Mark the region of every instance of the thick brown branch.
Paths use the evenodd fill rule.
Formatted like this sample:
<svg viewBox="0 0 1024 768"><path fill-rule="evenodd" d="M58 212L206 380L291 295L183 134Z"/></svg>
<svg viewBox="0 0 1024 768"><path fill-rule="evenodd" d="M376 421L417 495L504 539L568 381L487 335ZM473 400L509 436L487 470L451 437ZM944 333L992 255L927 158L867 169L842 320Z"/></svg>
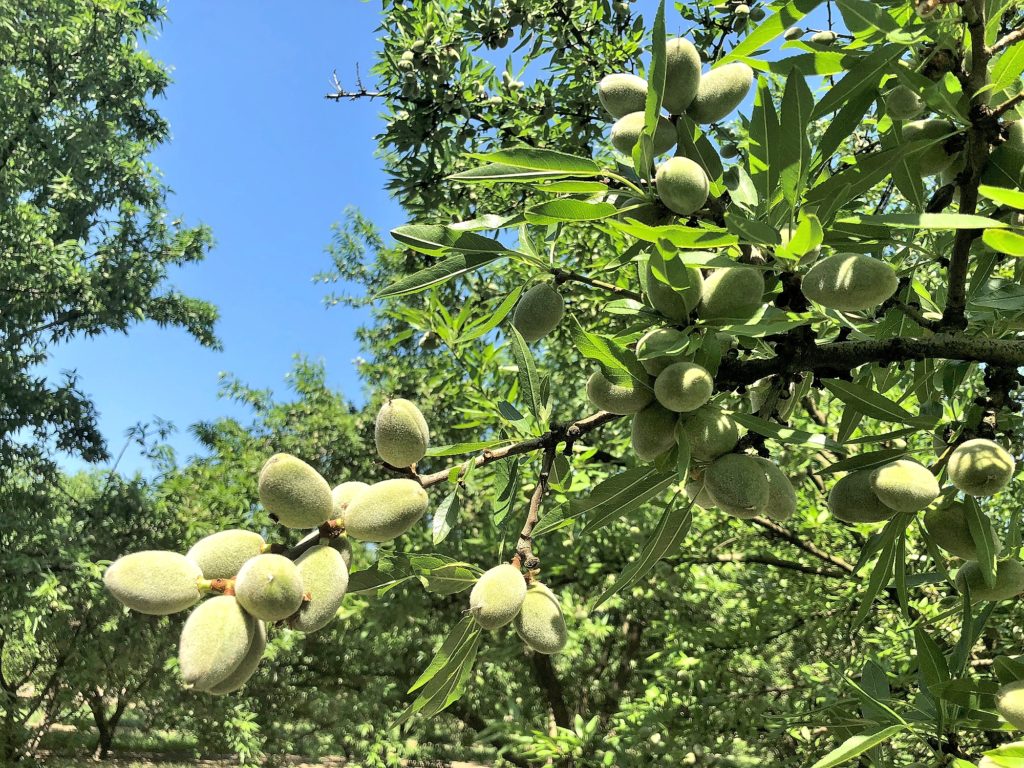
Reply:
<svg viewBox="0 0 1024 768"><path fill-rule="evenodd" d="M996 118L1000 117L1006 112L1014 108L1019 104L1024 101L1024 92L1021 92L1003 102L992 109L992 116Z"/></svg>
<svg viewBox="0 0 1024 768"><path fill-rule="evenodd" d="M971 42L971 60L964 87L971 99L970 117L971 124L967 132L967 144L964 154L966 165L961 177L959 213L964 214L976 213L981 175L988 158L990 135L994 122L986 102L989 94L981 92L988 80L988 64L991 54L985 43L986 0L968 0L964 5L964 12ZM948 293L941 323L944 329L961 330L966 327L966 287L970 261L970 250L974 241L980 234L979 230L960 229L955 234L948 272Z"/></svg>
<svg viewBox="0 0 1024 768"><path fill-rule="evenodd" d="M949 359L1012 366L1024 366L1024 341L982 338L947 334L937 334L928 338L917 339L900 337L879 341L851 341L835 342L798 348L788 355L754 360L723 360L716 377L716 389L725 390L745 386L770 375L812 372L825 377L850 370L864 364L929 359Z"/></svg>

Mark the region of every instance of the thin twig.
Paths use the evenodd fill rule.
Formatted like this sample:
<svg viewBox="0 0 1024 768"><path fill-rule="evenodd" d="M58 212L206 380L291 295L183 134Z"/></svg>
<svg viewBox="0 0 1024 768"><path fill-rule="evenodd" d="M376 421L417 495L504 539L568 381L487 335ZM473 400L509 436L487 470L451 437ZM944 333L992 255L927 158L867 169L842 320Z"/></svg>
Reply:
<svg viewBox="0 0 1024 768"><path fill-rule="evenodd" d="M556 283L570 282L578 282L620 296L642 302L643 298L642 294L634 291L616 286L612 284L591 278L571 270L559 268L553 268L551 271L555 278Z"/></svg>
<svg viewBox="0 0 1024 768"><path fill-rule="evenodd" d="M990 56L996 54L1018 42L1024 41L1024 28L1020 28L1009 33L995 42L989 49Z"/></svg>
<svg viewBox="0 0 1024 768"><path fill-rule="evenodd" d="M545 448L542 462L542 466L538 481L530 501L528 514L519 537L516 548L516 553L512 560L512 564L517 567L523 566L529 570L539 567L540 563L532 548L532 532L540 518L540 508L548 489L550 477L556 453L556 445L550 445Z"/></svg>

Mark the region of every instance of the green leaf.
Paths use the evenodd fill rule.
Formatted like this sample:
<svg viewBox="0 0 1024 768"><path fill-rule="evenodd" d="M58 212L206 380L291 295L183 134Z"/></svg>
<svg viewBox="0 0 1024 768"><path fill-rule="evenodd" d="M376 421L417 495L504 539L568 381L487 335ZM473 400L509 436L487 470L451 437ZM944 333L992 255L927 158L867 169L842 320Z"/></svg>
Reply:
<svg viewBox="0 0 1024 768"><path fill-rule="evenodd" d="M882 466L907 454L907 450L897 448L857 454L848 458L838 461L820 470L819 474L825 475L840 472L848 472Z"/></svg>
<svg viewBox="0 0 1024 768"><path fill-rule="evenodd" d="M466 330L452 343L453 345L465 343L476 339L488 333L496 327L513 309L525 287L523 284L513 289L493 312L488 313L484 321L473 326Z"/></svg>
<svg viewBox="0 0 1024 768"><path fill-rule="evenodd" d="M780 443L805 446L819 449L824 447L834 451L842 452L846 451L842 446L829 438L825 435L812 433L771 422L751 414L740 412L731 412L732 417L739 423L751 431L773 439Z"/></svg>
<svg viewBox="0 0 1024 768"><path fill-rule="evenodd" d="M432 525L433 541L435 545L444 540L457 523L461 505L458 486L449 492L434 511Z"/></svg>
<svg viewBox="0 0 1024 768"><path fill-rule="evenodd" d="M420 580L428 591L438 594L447 595L458 593L472 587L479 577L479 571L473 566L467 563L456 562L442 565L420 575Z"/></svg>
<svg viewBox="0 0 1024 768"><path fill-rule="evenodd" d="M892 32L901 28L890 15L877 5L866 0L837 0L836 4L839 8L848 29L854 34L869 33L879 30L886 32Z"/></svg>
<svg viewBox="0 0 1024 768"><path fill-rule="evenodd" d="M921 627L917 625L914 629L915 643L920 677L922 683L926 689L930 690L932 686L948 681L950 676L947 662L938 645Z"/></svg>
<svg viewBox="0 0 1024 768"><path fill-rule="evenodd" d="M432 255L439 255L447 251L454 250L469 253L477 253L497 255L505 253L508 249L496 239L485 237L472 232L460 231L444 225L431 225L412 224L399 227L390 232L394 239L419 251Z"/></svg>
<svg viewBox="0 0 1024 768"><path fill-rule="evenodd" d="M737 236L740 242L763 245L777 245L780 241L779 234L774 228L762 222L745 216L734 210L728 210L724 216L727 228Z"/></svg>
<svg viewBox="0 0 1024 768"><path fill-rule="evenodd" d="M503 149L487 154L469 156L495 163L532 170L582 176L592 176L601 175L605 171L592 159L579 157L553 150L524 146Z"/></svg>
<svg viewBox="0 0 1024 768"><path fill-rule="evenodd" d="M632 351L611 339L586 331L573 316L570 329L574 344L583 356L598 362L604 376L614 383L624 384L632 381L648 388L649 376Z"/></svg>
<svg viewBox="0 0 1024 768"><path fill-rule="evenodd" d="M440 647L429 665L409 689L406 693L413 693L434 678L445 666L451 662L458 650L471 640L474 635L479 633L475 620L470 616L465 616L451 631Z"/></svg>
<svg viewBox="0 0 1024 768"><path fill-rule="evenodd" d="M773 200L777 192L779 173L781 169L781 132L778 115L772 98L771 85L768 78L761 77L758 81L752 113L750 119L747 162L750 177L754 185L759 199L766 202Z"/></svg>
<svg viewBox="0 0 1024 768"><path fill-rule="evenodd" d="M983 242L990 248L996 251L1020 258L1024 256L1024 235L1019 234L1008 230L986 229L982 236Z"/></svg>
<svg viewBox="0 0 1024 768"><path fill-rule="evenodd" d="M879 537L881 549L874 566L866 589L853 622L854 627L859 627L867 617L875 599L878 595L889 582L892 576L897 546L897 539L903 536L912 516L904 514L898 514L887 523Z"/></svg>
<svg viewBox="0 0 1024 768"><path fill-rule="evenodd" d="M798 224L789 241L785 245L781 245L775 248L775 254L784 258L797 259L809 253L820 246L824 238L824 232L817 215L801 212Z"/></svg>
<svg viewBox="0 0 1024 768"><path fill-rule="evenodd" d="M479 441L453 444L442 446L433 446L427 450L427 455L433 457L445 457L472 454L484 450L507 444L512 441L506 439L495 439L491 440Z"/></svg>
<svg viewBox="0 0 1024 768"><path fill-rule="evenodd" d="M723 168L720 156L700 127L684 114L678 117L677 126L678 141L676 155L687 157L701 165L709 179L713 183L723 176Z"/></svg>
<svg viewBox="0 0 1024 768"><path fill-rule="evenodd" d="M779 179L784 197L789 203L791 208L795 207L801 195L810 170L811 152L809 136L814 99L803 77L799 73L791 72L787 79L783 97L780 108L780 168Z"/></svg>
<svg viewBox="0 0 1024 768"><path fill-rule="evenodd" d="M902 45L891 44L879 47L866 56L858 54L850 54L846 63L849 72L831 87L815 106L812 115L814 119L821 118L841 108L853 98L865 90L873 95L877 94L881 77L890 67L892 61L902 55L906 48Z"/></svg>
<svg viewBox="0 0 1024 768"><path fill-rule="evenodd" d="M637 583L649 573L659 561L667 555L676 551L689 530L692 522L691 510L693 502L689 501L681 505L677 503L678 493L668 503L654 532L635 559L629 563L616 580L597 600L594 607L599 607L614 595Z"/></svg>
<svg viewBox="0 0 1024 768"><path fill-rule="evenodd" d="M995 586L996 582L998 552L994 542L990 520L983 512L976 498L969 495L965 495L964 505L968 524L972 540L977 548L978 555L977 559L983 575L985 583L991 588Z"/></svg>
<svg viewBox="0 0 1024 768"><path fill-rule="evenodd" d="M511 334L509 338L513 356L518 370L518 378L521 397L525 400L526 405L536 419L542 420L543 405L540 396L540 385L533 356L526 341L514 326L510 326L508 330Z"/></svg>
<svg viewBox="0 0 1024 768"><path fill-rule="evenodd" d="M561 179L569 175L564 172L536 170L499 163L488 163L447 177L454 181L473 182L498 182L531 183L541 181Z"/></svg>
<svg viewBox="0 0 1024 768"><path fill-rule="evenodd" d="M498 254L458 254L450 256L424 269L394 281L374 297L380 299L415 293L439 284L488 264L505 255L503 252Z"/></svg>
<svg viewBox="0 0 1024 768"><path fill-rule="evenodd" d="M852 224L862 226L884 226L898 228L948 230L994 228L1005 228L1008 224L987 217L969 214L943 213L931 214L927 213L913 214L858 215L848 216L837 220L837 223Z"/></svg>
<svg viewBox="0 0 1024 768"><path fill-rule="evenodd" d="M520 457L516 456L497 461L493 465L494 473L494 480L492 486L494 493L492 502L494 523L499 526L505 521L514 508L518 497Z"/></svg>
<svg viewBox="0 0 1024 768"><path fill-rule="evenodd" d="M748 35L735 47L715 64L716 67L734 60L740 60L751 56L777 37L821 4L823 0L793 0L757 24L752 32Z"/></svg>
<svg viewBox="0 0 1024 768"><path fill-rule="evenodd" d="M602 182L592 181L554 181L550 182L546 182L536 185L536 188L542 191L556 193L572 193L595 194L607 191L608 185Z"/></svg>
<svg viewBox="0 0 1024 768"><path fill-rule="evenodd" d="M891 738L898 733L909 728L905 725L894 725L878 730L866 731L851 737L814 764L811 768L832 768L848 762Z"/></svg>
<svg viewBox="0 0 1024 768"><path fill-rule="evenodd" d="M664 240L679 248L701 250L726 247L739 244L738 237L721 228L705 226L699 227L689 227L670 225L653 227L635 221L627 222L614 219L606 219L603 225L633 236L646 242L655 243Z"/></svg>
<svg viewBox="0 0 1024 768"><path fill-rule="evenodd" d="M676 479L675 472L663 472L652 466L642 466L627 470L605 480L596 486L587 497L571 501L571 517L587 516L585 532L597 530L621 516L636 510L666 490Z"/></svg>
<svg viewBox="0 0 1024 768"><path fill-rule="evenodd" d="M665 16L664 0L660 1L656 13L652 33L652 55L651 66L648 72L648 86L645 105L645 116L644 127L636 144L632 151L633 166L638 176L644 180L650 180L654 162L654 137L659 122L667 68L666 59Z"/></svg>
<svg viewBox="0 0 1024 768"><path fill-rule="evenodd" d="M979 193L983 196L999 204L1004 205L1020 210L1024 210L1024 191L994 186L984 185L979 185Z"/></svg>
<svg viewBox="0 0 1024 768"><path fill-rule="evenodd" d="M618 210L613 204L606 202L589 202L567 198L563 198L544 202L526 209L525 214L527 221L534 224L550 224L563 222L586 221L598 220L614 216Z"/></svg>
<svg viewBox="0 0 1024 768"><path fill-rule="evenodd" d="M1020 76L1024 70L1024 45L1015 45L1006 49L998 58L992 68L990 81L992 90L997 93L1005 89L1019 87Z"/></svg>
<svg viewBox="0 0 1024 768"><path fill-rule="evenodd" d="M824 379L824 386L840 401L866 416L880 420L927 426L934 422L934 418L915 416L901 406L879 393L867 387L837 379Z"/></svg>

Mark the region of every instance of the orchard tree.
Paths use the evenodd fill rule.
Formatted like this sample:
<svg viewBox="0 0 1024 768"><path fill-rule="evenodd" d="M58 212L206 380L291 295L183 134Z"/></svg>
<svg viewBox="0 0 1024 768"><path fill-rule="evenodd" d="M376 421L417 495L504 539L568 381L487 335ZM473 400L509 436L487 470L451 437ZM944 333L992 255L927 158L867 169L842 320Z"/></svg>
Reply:
<svg viewBox="0 0 1024 768"><path fill-rule="evenodd" d="M436 716L485 685L474 665L507 658L513 645L531 658L552 717L509 760L638 766L659 751L678 762L725 765L747 750L730 735L770 743L772 764L1014 766L1023 748L998 731L1024 727L1024 673L1013 609L1024 585L1014 479L1020 449L1021 277L1024 146L1020 7L1000 0L737 4L681 6L682 35L672 36L664 8L648 24L625 4L537 2L397 4L386 9L378 91L339 89L334 98L386 97L390 116L382 141L397 194L417 221L392 232L404 250L387 250L360 219L338 234L337 274L363 279L383 301L375 329L389 331L365 370L375 388L377 473L323 476L297 456L278 452L260 470L256 491L264 509L287 529L317 530L294 545L267 545L238 530L189 551L127 554L106 572L107 585L122 602L143 612L168 613L196 605L181 634L183 680L199 691L226 693L244 686L263 654L267 622L311 632L310 615L330 616L344 591L382 596L408 581L464 597L465 611L412 688L416 696L397 722ZM624 655L617 675L605 660L579 658L571 629L633 600L649 609L607 656ZM754 721L772 708L736 713L751 692L728 677L756 678L768 662L809 690L775 709L776 724ZM590 710L592 692L624 698L644 632L658 634L646 680L649 705ZM747 577L712 579L694 563L753 563L830 580L836 590ZM716 653L804 630L800 644L715 677ZM756 551L703 554L702 538L751 544L764 536L799 551L799 562ZM473 53L514 43L527 54L503 72ZM696 731L691 718L720 730L707 751L664 741ZM348 539L374 543L375 563L348 573ZM381 269L345 262L367 244ZM597 678L567 704L563 680L585 680ZM759 624L789 610L790 621L767 632ZM672 604L682 579L691 616ZM788 696L791 690L771 684L753 696ZM534 84L520 80L535 61L543 74ZM521 643L491 632L513 625Z"/></svg>
<svg viewBox="0 0 1024 768"><path fill-rule="evenodd" d="M169 83L168 71L139 46L164 18L159 2L84 2L80 0L4 0L0 5L0 233L0 389L5 413L0 428L0 461L37 460L55 449L95 462L107 458L104 440L97 430L93 406L78 388L74 375L54 382L38 374L53 344L109 332L123 332L142 319L181 328L208 347L217 345L212 330L216 312L209 304L182 295L167 284L168 268L202 260L210 243L210 232L169 219L165 207L167 188L147 156L168 137L168 126L152 105Z"/></svg>

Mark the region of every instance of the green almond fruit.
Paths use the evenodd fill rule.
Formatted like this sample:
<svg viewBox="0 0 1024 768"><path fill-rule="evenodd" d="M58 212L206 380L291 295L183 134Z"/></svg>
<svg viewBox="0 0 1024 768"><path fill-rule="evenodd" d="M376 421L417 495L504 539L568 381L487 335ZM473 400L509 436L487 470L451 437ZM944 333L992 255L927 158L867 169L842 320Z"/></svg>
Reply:
<svg viewBox="0 0 1024 768"><path fill-rule="evenodd" d="M295 563L283 555L275 554L262 554L247 561L242 567L235 580L235 595L242 608L251 615L264 621L276 621L285 619L296 613L302 604L305 591L300 573Z"/></svg>
<svg viewBox="0 0 1024 768"><path fill-rule="evenodd" d="M349 581L348 567L342 554L332 546L316 545L301 555L296 561L302 584L310 598L303 602L297 614L292 617L290 625L293 629L306 633L315 632L330 623L335 617L344 599Z"/></svg>
<svg viewBox="0 0 1024 768"><path fill-rule="evenodd" d="M645 290L647 299L654 308L668 319L681 323L688 320L690 314L700 302L703 294L703 278L699 269L685 266L677 259L664 260L657 253L653 253L643 264ZM658 277L656 270L667 279L663 280Z"/></svg>
<svg viewBox="0 0 1024 768"><path fill-rule="evenodd" d="M374 435L376 450L381 459L391 466L401 468L413 465L423 458L429 446L429 430L425 418L416 405L407 399L393 398L384 403L381 407L376 418Z"/></svg>
<svg viewBox="0 0 1024 768"><path fill-rule="evenodd" d="M1019 680L1003 686L996 692L995 703L998 712L1010 725L1019 730L1024 730L1024 680Z"/></svg>
<svg viewBox="0 0 1024 768"><path fill-rule="evenodd" d="M333 508L333 515L336 519L342 517L344 511L351 502L360 494L368 489L370 485L364 482L358 481L346 481L334 487L331 492Z"/></svg>
<svg viewBox="0 0 1024 768"><path fill-rule="evenodd" d="M617 120L611 128L611 143L616 150L625 155L630 156L643 130L645 123L645 114L642 110L625 115ZM661 155L669 151L675 146L677 139L676 127L665 116L659 116L653 139L654 155Z"/></svg>
<svg viewBox="0 0 1024 768"><path fill-rule="evenodd" d="M769 482L764 469L755 457L745 454L731 453L720 457L713 462L704 473L704 484L708 494L717 507L726 513L747 520L762 513L768 505L770 494Z"/></svg>
<svg viewBox="0 0 1024 768"><path fill-rule="evenodd" d="M669 410L679 413L694 411L707 403L713 394L714 382L710 374L704 367L692 362L678 362L667 367L656 379L654 389L656 398L660 404Z"/></svg>
<svg viewBox="0 0 1024 768"><path fill-rule="evenodd" d="M179 553L157 550L147 550L125 555L112 563L104 572L104 586L120 602L128 608L147 615L168 615L187 609L199 601L202 594L198 585L204 574L197 564Z"/></svg>
<svg viewBox="0 0 1024 768"><path fill-rule="evenodd" d="M687 437L692 459L704 462L710 462L732 451L736 446L740 437L740 426L732 417L715 407L707 405L681 417L678 430Z"/></svg>
<svg viewBox="0 0 1024 768"><path fill-rule="evenodd" d="M882 503L894 510L906 513L918 512L928 507L939 495L940 489L937 479L927 468L915 461L908 459L898 459L873 471L871 478L871 489Z"/></svg>
<svg viewBox="0 0 1024 768"><path fill-rule="evenodd" d="M272 456L264 465L259 474L258 489L261 503L281 524L289 528L314 528L330 519L333 509L330 487L325 479L311 466L297 457L282 452Z"/></svg>
<svg viewBox="0 0 1024 768"><path fill-rule="evenodd" d="M658 166L655 177L656 189L661 202L668 208L679 215L688 216L700 210L708 200L710 187L709 179L701 165L686 157L674 156Z"/></svg>
<svg viewBox="0 0 1024 768"><path fill-rule="evenodd" d="M515 630L521 639L534 651L548 655L560 652L567 644L567 629L558 599L547 586L538 581L533 581L528 587L519 612L514 619Z"/></svg>
<svg viewBox="0 0 1024 768"><path fill-rule="evenodd" d="M707 124L718 122L734 111L747 96L753 84L753 70L747 65L741 62L734 62L713 69L701 77L699 86L693 100L687 109L686 114L697 123Z"/></svg>
<svg viewBox="0 0 1024 768"><path fill-rule="evenodd" d="M648 85L644 79L634 74L620 73L608 75L602 78L598 85L598 96L601 103L610 115L615 118L620 118L628 114L645 110Z"/></svg>
<svg viewBox="0 0 1024 768"><path fill-rule="evenodd" d="M891 519L897 512L883 503L874 492L871 486L872 470L866 469L850 472L835 483L830 491L827 502L829 510L834 517L845 522L857 524L862 523L875 523Z"/></svg>
<svg viewBox="0 0 1024 768"><path fill-rule="evenodd" d="M546 336L558 326L564 314L564 301L559 292L548 283L538 283L521 295L513 316L513 325L527 342L535 342Z"/></svg>
<svg viewBox="0 0 1024 768"><path fill-rule="evenodd" d="M903 84L898 84L885 95L886 112L894 120L910 120L916 118L924 111L925 103L914 90Z"/></svg>
<svg viewBox="0 0 1024 768"><path fill-rule="evenodd" d="M224 695L241 689L255 673L264 654L268 639L266 625L263 621L255 620L254 632L247 653L235 670L219 683L208 688L206 692L216 695Z"/></svg>
<svg viewBox="0 0 1024 768"><path fill-rule="evenodd" d="M944 140L956 133L956 127L951 121L942 119L926 119L909 122L903 125L902 132L903 139L908 142L925 141L934 142L918 156L920 171L925 176L931 176L939 174L953 162L956 155L948 153L944 146Z"/></svg>
<svg viewBox="0 0 1024 768"><path fill-rule="evenodd" d="M255 620L243 610L234 596L219 595L203 602L190 614L183 627L179 643L179 668L185 684L199 690L207 690L223 682L236 671L245 659L251 645L256 626Z"/></svg>
<svg viewBox="0 0 1024 768"><path fill-rule="evenodd" d="M665 41L666 67L663 106L672 115L682 115L692 103L698 91L701 79L701 58L695 46L689 41L683 38L671 38Z"/></svg>
<svg viewBox="0 0 1024 768"><path fill-rule="evenodd" d="M949 480L960 490L971 496L990 496L1005 488L1015 473L1015 458L1001 446L991 440L983 439L971 439L957 446L950 455L947 466Z"/></svg>
<svg viewBox="0 0 1024 768"><path fill-rule="evenodd" d="M414 479L400 478L376 483L356 498L345 511L344 522L347 534L360 541L377 542L389 541L402 535L419 522L427 511L429 500L426 490Z"/></svg>
<svg viewBox="0 0 1024 768"><path fill-rule="evenodd" d="M843 311L857 311L875 309L888 299L896 292L899 282L895 270L886 262L861 254L840 253L816 262L802 279L801 288L806 297L828 308Z"/></svg>
<svg viewBox="0 0 1024 768"><path fill-rule="evenodd" d="M657 403L652 403L633 416L631 430L631 443L634 453L643 461L648 462L653 461L671 448L676 444L676 425L679 415L668 410Z"/></svg>
<svg viewBox="0 0 1024 768"><path fill-rule="evenodd" d="M980 564L975 561L968 561L957 572L955 582L958 591L962 593L966 591L965 586L969 586L972 603L981 602L998 602L1016 597L1024 593L1024 568L1018 560L1004 560L997 563L995 586L990 587L985 583Z"/></svg>
<svg viewBox="0 0 1024 768"><path fill-rule="evenodd" d="M968 521L968 511L966 505L958 501L952 501L942 506L928 510L923 517L923 522L930 538L938 547L958 557L968 560L976 560L980 557L971 533ZM992 541L997 554L1003 547L992 530Z"/></svg>
<svg viewBox="0 0 1024 768"><path fill-rule="evenodd" d="M234 577L244 563L262 552L267 545L262 536L256 532L239 529L229 529L212 534L201 539L190 548L185 556L200 566L204 579L229 579Z"/></svg>
<svg viewBox="0 0 1024 768"><path fill-rule="evenodd" d="M600 371L596 371L589 378L587 384L587 394L591 403L598 409L621 415L627 415L637 413L647 406L654 398L654 391L646 385L631 379L627 382L619 384L610 382Z"/></svg>
<svg viewBox="0 0 1024 768"><path fill-rule="evenodd" d="M470 612L477 624L485 629L494 630L511 623L519 613L527 593L526 581L519 569L509 564L501 564L486 571L474 585L470 594Z"/></svg>
<svg viewBox="0 0 1024 768"><path fill-rule="evenodd" d="M673 328L654 328L645 333L638 341L636 347L636 354L641 364L649 374L656 377L670 365L687 360L683 351L686 347L688 337L682 332ZM668 354L658 354L663 350L681 350Z"/></svg>
<svg viewBox="0 0 1024 768"><path fill-rule="evenodd" d="M788 477L775 462L763 457L754 457L765 473L768 481L769 489L768 501L762 512L769 518L780 522L788 520L795 514L797 507L797 498L795 490Z"/></svg>
<svg viewBox="0 0 1024 768"><path fill-rule="evenodd" d="M705 320L747 320L754 316L763 306L762 296L765 290L765 285L762 273L753 267L738 266L714 270L711 276L705 279L702 303L698 309L698 315Z"/></svg>

